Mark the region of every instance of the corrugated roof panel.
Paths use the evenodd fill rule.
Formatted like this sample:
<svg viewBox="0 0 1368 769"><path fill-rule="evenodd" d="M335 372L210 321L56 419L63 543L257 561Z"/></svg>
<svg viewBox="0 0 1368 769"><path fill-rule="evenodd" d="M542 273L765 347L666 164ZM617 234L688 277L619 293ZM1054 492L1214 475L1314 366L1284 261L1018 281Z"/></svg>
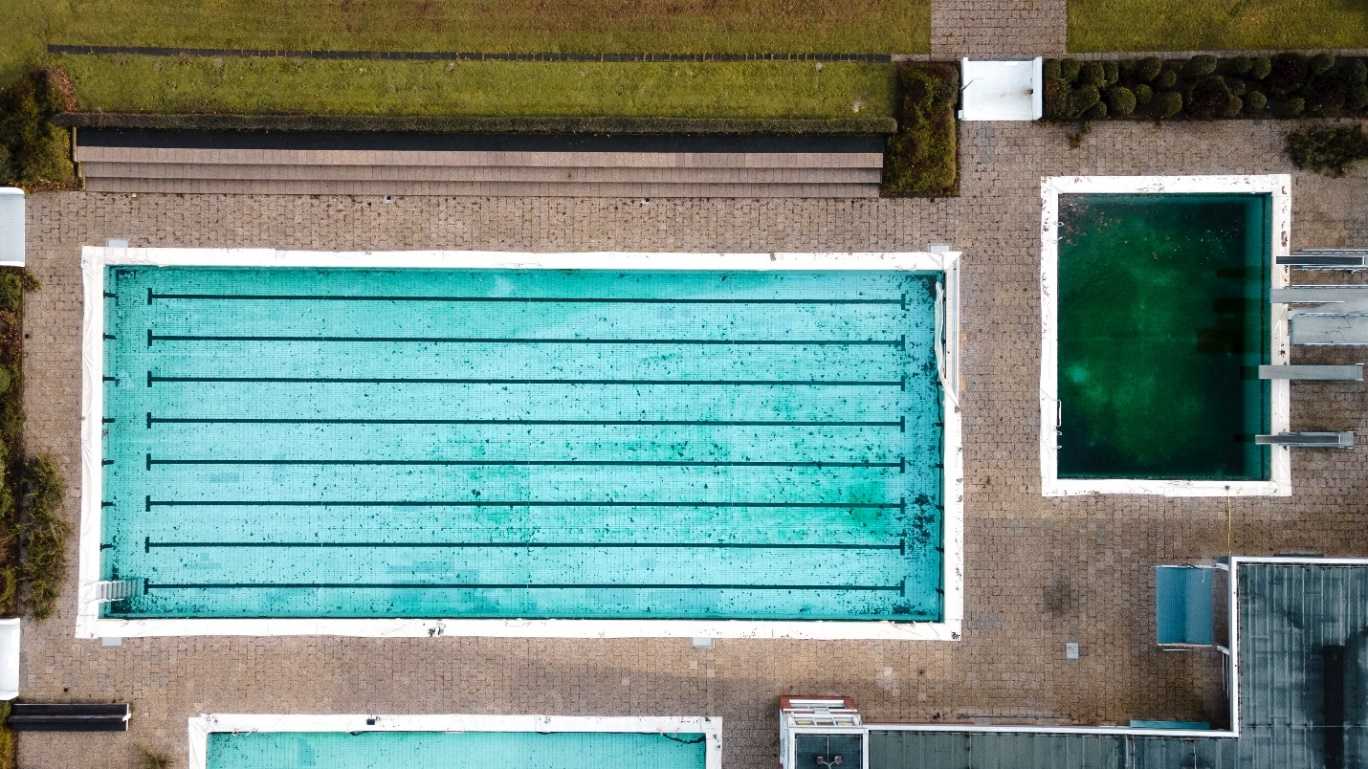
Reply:
<svg viewBox="0 0 1368 769"><path fill-rule="evenodd" d="M1344 769L1368 769L1368 567L1289 564L1244 564L1239 574L1241 738L1125 737L1102 734L871 732L871 769L1265 769L1317 769L1326 766L1326 738L1339 732L1324 728L1327 682L1326 647L1345 647L1342 673L1332 664L1331 674L1344 676Z"/></svg>

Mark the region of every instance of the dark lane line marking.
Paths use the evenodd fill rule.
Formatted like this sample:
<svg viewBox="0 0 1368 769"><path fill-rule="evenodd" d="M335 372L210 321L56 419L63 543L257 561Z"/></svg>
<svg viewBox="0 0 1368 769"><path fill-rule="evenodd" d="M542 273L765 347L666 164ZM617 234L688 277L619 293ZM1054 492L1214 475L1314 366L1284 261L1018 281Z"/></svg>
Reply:
<svg viewBox="0 0 1368 769"><path fill-rule="evenodd" d="M734 386L895 387L905 389L905 377L899 380L681 380L549 379L475 378L373 378L331 377L222 377L200 376L166 376L154 375L149 370L147 378L149 388L156 383L328 383L351 384L468 384L523 385L661 386Z"/></svg>
<svg viewBox="0 0 1368 769"><path fill-rule="evenodd" d="M353 295L261 294L215 294L155 293L149 288L148 299L150 304L154 299L177 300L295 301L402 301L423 302L535 304L540 303L615 304L680 304L835 305L892 305L905 307L905 299L850 299L784 298L762 299L611 297L493 297L471 296L379 296Z"/></svg>
<svg viewBox="0 0 1368 769"><path fill-rule="evenodd" d="M679 583L549 583L543 584L521 583L363 583L341 582L333 583L313 582L291 583L155 583L147 582L144 590L165 589L317 589L328 588L351 589L498 589L533 590L545 589L644 590L756 590L901 592L905 589L901 583L896 585L764 584L729 583L701 584Z"/></svg>
<svg viewBox="0 0 1368 769"><path fill-rule="evenodd" d="M538 426L561 425L590 426L762 426L785 427L896 427L905 430L905 417L891 421L838 421L730 420L630 420L512 419L420 419L312 418L223 418L201 417L155 417L149 412L146 417L149 428L155 423L178 424L296 424L411 425L427 424L440 425L534 425Z"/></svg>
<svg viewBox="0 0 1368 769"><path fill-rule="evenodd" d="M243 542L239 541L201 542L158 542L145 538L145 552L155 548L415 548L539 548L549 549L570 548L713 549L777 549L848 550L905 550L905 540L895 544L820 543L747 543L679 542L652 543L648 542Z"/></svg>
<svg viewBox="0 0 1368 769"><path fill-rule="evenodd" d="M384 501L282 500L152 500L149 494L145 499L145 510L149 511L154 507L450 507L525 507L548 508L560 507L581 508L601 507L716 508L724 509L745 508L778 509L893 509L906 512L905 498L895 503L813 502L744 502L670 501L573 501L516 500L480 501L476 500Z"/></svg>
<svg viewBox="0 0 1368 769"><path fill-rule="evenodd" d="M147 453L145 465L148 469L157 465L181 465L306 466L568 466L639 467L775 467L890 468L905 471L905 460L880 462L862 461L767 461L721 460L505 460L495 459L463 460L346 459L235 459L231 458L177 459L156 459Z"/></svg>
<svg viewBox="0 0 1368 769"><path fill-rule="evenodd" d="M159 341L187 342L326 343L504 344L605 345L640 346L644 345L677 346L695 345L704 346L884 346L905 348L905 337L889 340L798 339L791 340L773 339L740 339L632 338L523 338L501 337L393 337L325 336L207 335L174 335L154 334L150 328L147 332L147 346Z"/></svg>

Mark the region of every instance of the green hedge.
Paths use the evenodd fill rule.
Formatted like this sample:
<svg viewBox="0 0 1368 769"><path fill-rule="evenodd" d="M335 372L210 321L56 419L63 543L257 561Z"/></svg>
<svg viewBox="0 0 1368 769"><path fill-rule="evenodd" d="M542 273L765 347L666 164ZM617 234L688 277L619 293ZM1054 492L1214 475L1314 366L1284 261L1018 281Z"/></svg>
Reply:
<svg viewBox="0 0 1368 769"><path fill-rule="evenodd" d="M71 159L70 132L53 124L51 118L56 114L72 107L71 84L62 69L40 70L24 77L0 93L0 184L39 189L71 184L76 179Z"/></svg>
<svg viewBox="0 0 1368 769"><path fill-rule="evenodd" d="M655 134L668 133L737 134L892 134L898 124L894 118L877 116L821 119L776 119L581 117L488 117L276 115L152 114L85 112L57 114L53 121L62 126L101 128L145 128L167 130L244 131L326 131L367 132L372 131L462 133L577 134Z"/></svg>
<svg viewBox="0 0 1368 769"><path fill-rule="evenodd" d="M1298 168L1320 172L1333 176L1342 176L1351 165L1368 159L1368 137L1359 123L1341 126L1315 126L1299 129L1290 133L1287 138L1286 147L1287 154Z"/></svg>
<svg viewBox="0 0 1368 769"><path fill-rule="evenodd" d="M905 65L899 68L898 86L899 92L898 131L888 139L885 157L882 194L893 197L930 196L953 196L959 193L956 108L959 92L959 73L956 65L943 63Z"/></svg>
<svg viewBox="0 0 1368 769"><path fill-rule="evenodd" d="M1271 58L1243 56L1223 58L1202 54L1183 60L1166 60L1155 57L1115 61L1117 79L1097 76L1110 62L1081 62L1070 58L1045 62L1045 119L1056 120L1111 118L1164 119L1177 118L1203 120L1249 117L1315 117L1368 116L1368 59L1321 53L1310 56L1288 52ZM1135 109L1125 111L1134 96Z"/></svg>

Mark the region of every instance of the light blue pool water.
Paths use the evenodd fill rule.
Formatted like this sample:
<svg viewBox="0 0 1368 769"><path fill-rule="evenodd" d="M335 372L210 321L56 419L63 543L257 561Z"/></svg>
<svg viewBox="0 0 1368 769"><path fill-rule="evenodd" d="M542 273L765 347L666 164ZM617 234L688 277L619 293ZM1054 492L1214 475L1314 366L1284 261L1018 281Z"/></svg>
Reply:
<svg viewBox="0 0 1368 769"><path fill-rule="evenodd" d="M667 272L230 269L111 267L106 274L104 497L102 578L142 578L146 592L107 608L117 617L434 617L860 619L939 620L941 613L941 394L934 354L936 272Z"/></svg>
<svg viewBox="0 0 1368 769"><path fill-rule="evenodd" d="M253 733L210 733L207 748L207 769L395 769L401 767L428 769L488 769L492 767L539 769L704 769L706 745L703 734L534 733L530 732L476 733L407 732L311 733L257 732Z"/></svg>

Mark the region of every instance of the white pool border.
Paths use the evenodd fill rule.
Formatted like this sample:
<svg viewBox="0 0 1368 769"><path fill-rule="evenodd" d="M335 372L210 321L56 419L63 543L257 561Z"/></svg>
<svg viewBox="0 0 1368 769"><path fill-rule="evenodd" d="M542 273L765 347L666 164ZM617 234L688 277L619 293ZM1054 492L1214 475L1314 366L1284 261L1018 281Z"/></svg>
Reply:
<svg viewBox="0 0 1368 769"><path fill-rule="evenodd" d="M892 270L944 272L947 292L944 329L947 370L959 371L958 252L854 253L542 253L433 251L383 252L326 252L261 249L151 249L83 247L84 319L82 346L82 485L76 634L78 638L221 635L264 636L291 635L327 635L369 637L426 637L445 636L617 638L633 637L916 640L959 641L963 618L963 474L962 433L957 381L946 382L943 406L943 530L942 618L940 622L839 621L421 619L231 618L141 619L100 618L97 599L102 527L102 484L104 268L110 265L257 267L316 267L477 269L754 270Z"/></svg>
<svg viewBox="0 0 1368 769"><path fill-rule="evenodd" d="M1274 289L1289 285L1290 268L1276 266L1276 257L1289 255L1291 214L1291 175L1207 176L1096 176L1042 177L1041 296L1042 330L1040 406L1041 411L1040 434L1042 492L1045 497L1096 494L1143 494L1176 497L1215 496L1290 496L1292 489L1289 447L1271 446L1271 476L1269 481L1206 481L1123 479L1062 479L1058 477L1058 420L1059 410L1057 372L1058 219L1060 194L1074 193L1251 193L1272 195L1272 249L1271 282ZM1290 341L1287 305L1275 304L1271 308L1271 364L1288 364ZM1290 425L1290 383L1286 380L1271 380L1271 433L1287 431Z"/></svg>
<svg viewBox="0 0 1368 769"><path fill-rule="evenodd" d="M371 715L359 714L337 715L307 714L206 714L189 719L189 752L188 769L207 769L207 742L210 733L290 732L296 733L343 732L422 732L455 733L476 732L676 734L703 734L705 738L705 769L722 769L722 719L703 717L586 717L531 715L478 715L456 714L424 715Z"/></svg>

